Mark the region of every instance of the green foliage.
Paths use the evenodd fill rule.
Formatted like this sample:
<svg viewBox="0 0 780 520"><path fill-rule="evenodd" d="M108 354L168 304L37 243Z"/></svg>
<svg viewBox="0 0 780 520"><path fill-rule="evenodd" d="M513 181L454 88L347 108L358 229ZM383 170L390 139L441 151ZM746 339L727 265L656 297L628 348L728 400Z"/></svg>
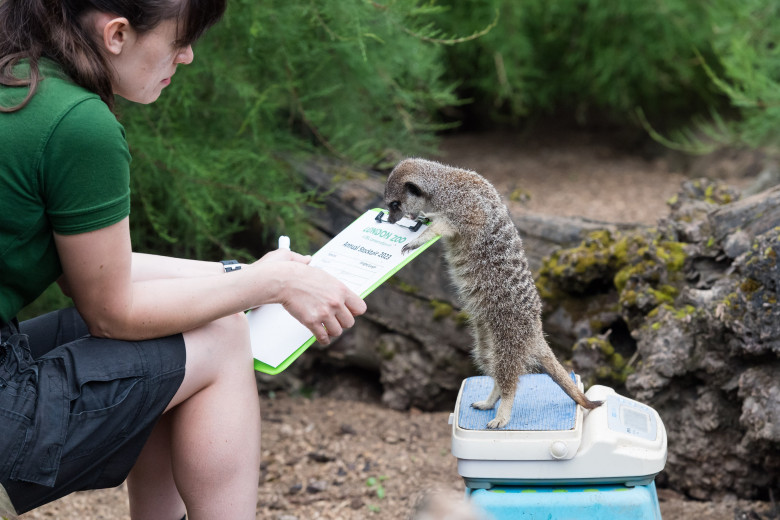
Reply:
<svg viewBox="0 0 780 520"><path fill-rule="evenodd" d="M771 141L776 142L780 136L780 28L776 22L780 13L780 3L764 0L749 0L734 3L721 0L712 5L718 32L728 36L714 42L715 51L724 75L718 78L714 65L707 69L716 84L729 98L733 106L737 108L741 117L735 128L741 143L753 147L762 146Z"/></svg>
<svg viewBox="0 0 780 520"><path fill-rule="evenodd" d="M649 0L643 3L632 0L478 0L467 2L448 0L452 11L442 23L465 29L466 23L485 24L498 9L500 18L494 30L479 39L464 45L449 48L451 77L464 78L464 88L484 112L515 123L521 117L552 113L572 112L584 121L589 113L605 111L623 125L630 121L636 107L643 107L648 114L665 116L688 115L716 102L716 91L700 64L700 52L709 58L708 44L714 36L714 28L709 24L706 3L683 0Z"/></svg>
<svg viewBox="0 0 780 520"><path fill-rule="evenodd" d="M158 134L140 132L130 139L134 155L132 183L133 197L133 238L136 249L169 252L180 256L212 259L226 256L249 257L247 251L258 250L274 233L292 235L295 243L301 244L303 229L297 222L303 214L303 205L312 201L312 195L301 190L299 183L283 163L240 143L219 143L215 135L213 147L194 138L181 138L185 134L167 131ZM241 233L247 229L260 231L241 251L237 245Z"/></svg>
<svg viewBox="0 0 780 520"><path fill-rule="evenodd" d="M293 243L302 244L305 228L299 224L306 206L317 202L313 194L304 192L289 164L291 158L318 149L340 158L368 165L381 165L388 155L421 153L432 148L434 131L442 127L432 119L438 109L457 103L452 84L443 83L444 68L438 47L425 39L443 36L430 25L429 16L441 10L432 3L404 0L382 4L358 0L267 1L233 0L224 19L197 44L194 64L181 68L160 100L151 106L122 105L122 117L133 153L134 243L141 249L200 257L228 254L247 258L281 232L293 236ZM247 239L242 236L250 226L255 235Z"/></svg>
<svg viewBox="0 0 780 520"><path fill-rule="evenodd" d="M20 322L44 314L53 310L69 307L73 305L71 299L63 294L58 285L56 283L49 286L35 301L28 305L18 313L17 317Z"/></svg>
<svg viewBox="0 0 780 520"><path fill-rule="evenodd" d="M317 194L304 192L291 163L322 152L358 164L387 167L400 156L432 155L437 131L447 127L437 119L468 98L471 105L458 112L513 123L548 113L570 113L585 122L592 113L604 114L620 124L642 124L662 142L683 149L703 135L711 142L738 139L753 146L768 141L779 128L778 91L777 6L766 0L699 2L680 0L556 0L467 0L393 0L386 3L364 0L271 0L264 2L232 0L225 18L196 46L194 64L181 68L160 101L150 106L123 105L122 111L133 153L133 239L139 249L197 257L234 256L247 259L264 251L281 232L292 236L295 244L305 244L305 228L301 223L306 207L317 203ZM665 139L652 125L665 129L689 122L693 114L708 114L709 120ZM728 97L742 116L737 123L721 113Z"/></svg>
<svg viewBox="0 0 780 520"><path fill-rule="evenodd" d="M745 146L751 148L767 147L770 152L777 153L780 140L780 26L776 23L780 12L780 4L769 0L749 0L738 2L719 0L710 4L708 11L717 37L710 42L713 57L703 60L705 70L713 83L730 101L732 111L713 111L708 119L701 118L689 127L665 139L661 136L659 140L667 145L695 153L706 153L720 146L727 145Z"/></svg>
<svg viewBox="0 0 780 520"><path fill-rule="evenodd" d="M376 493L376 497L381 500L385 498L386 492L384 487L381 483L388 477L384 476L377 477L369 477L366 481L366 486L372 489ZM381 507L375 504L368 504L367 507L371 512L376 513L381 512Z"/></svg>
<svg viewBox="0 0 780 520"><path fill-rule="evenodd" d="M387 476L379 476L378 478L374 477L370 477L366 480L366 484L369 488L373 489L376 493L377 498L384 499L386 495L385 489L382 483L386 480Z"/></svg>

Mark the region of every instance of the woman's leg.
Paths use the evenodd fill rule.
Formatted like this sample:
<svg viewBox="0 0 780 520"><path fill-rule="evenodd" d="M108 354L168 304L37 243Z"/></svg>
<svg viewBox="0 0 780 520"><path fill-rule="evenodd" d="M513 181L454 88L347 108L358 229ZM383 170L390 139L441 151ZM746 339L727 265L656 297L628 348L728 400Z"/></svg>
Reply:
<svg viewBox="0 0 780 520"><path fill-rule="evenodd" d="M171 462L171 420L172 414L165 414L155 427L127 479L129 496L131 518L175 520L181 519L185 514L185 505L179 493L174 480Z"/></svg>
<svg viewBox="0 0 780 520"><path fill-rule="evenodd" d="M221 518L242 519L255 519L260 460L260 410L246 320L243 315L234 315L184 334L187 356L184 380L128 479L132 518L159 518L163 520L175 520L181 517L179 496L184 500L189 520ZM171 473L175 486L171 487Z"/></svg>

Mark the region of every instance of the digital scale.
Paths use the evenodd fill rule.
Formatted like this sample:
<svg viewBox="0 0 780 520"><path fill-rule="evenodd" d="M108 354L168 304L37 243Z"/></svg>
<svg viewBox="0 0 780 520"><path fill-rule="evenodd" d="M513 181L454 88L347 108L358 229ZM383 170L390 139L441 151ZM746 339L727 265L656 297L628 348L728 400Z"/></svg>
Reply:
<svg viewBox="0 0 780 520"><path fill-rule="evenodd" d="M473 402L484 400L492 390L493 380L485 376L467 378L462 384L450 422L452 426L452 453L458 460L458 471L464 480L470 500L497 519L516 518L522 511L522 518L661 519L653 478L664 468L667 452L667 436L662 420L653 408L618 394L609 387L594 385L585 394L591 401L605 401L599 408L587 411L580 407L546 374L530 374L520 376L510 422L501 429L486 429L487 422L495 417L495 410L480 410L470 407ZM582 389L580 378L572 374L574 382Z"/></svg>

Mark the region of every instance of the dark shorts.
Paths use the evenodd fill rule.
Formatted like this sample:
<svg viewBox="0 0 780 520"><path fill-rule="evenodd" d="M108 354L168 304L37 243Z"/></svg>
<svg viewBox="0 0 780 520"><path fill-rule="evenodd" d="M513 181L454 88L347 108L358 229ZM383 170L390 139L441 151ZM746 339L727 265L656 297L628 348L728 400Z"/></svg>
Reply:
<svg viewBox="0 0 780 520"><path fill-rule="evenodd" d="M18 324L0 324L0 444L0 482L6 490L19 514L76 491L117 486L124 481L158 420L183 381L186 355L183 338L180 334L161 339L132 342L89 337L85 323L74 309L65 309Z"/></svg>

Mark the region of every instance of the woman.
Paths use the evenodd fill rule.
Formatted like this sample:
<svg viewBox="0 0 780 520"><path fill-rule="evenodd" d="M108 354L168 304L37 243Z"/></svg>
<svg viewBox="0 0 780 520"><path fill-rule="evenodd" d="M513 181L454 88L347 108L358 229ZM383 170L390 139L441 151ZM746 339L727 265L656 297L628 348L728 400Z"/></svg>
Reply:
<svg viewBox="0 0 780 520"><path fill-rule="evenodd" d="M223 263L184 260L132 253L129 230L129 155L123 129L111 112L114 94L139 103L152 103L171 82L177 66L193 61L192 43L223 14L225 0L0 0L0 360L0 482L20 514L76 490L116 486L127 477L131 517L148 519L213 518L247 519L255 517L260 451L260 412L244 310L271 302L281 303L324 344L354 324L354 316L366 311L364 302L336 279L307 265L309 258L281 249L226 275ZM74 301L75 310L60 311L19 324L14 315L55 280Z"/></svg>

